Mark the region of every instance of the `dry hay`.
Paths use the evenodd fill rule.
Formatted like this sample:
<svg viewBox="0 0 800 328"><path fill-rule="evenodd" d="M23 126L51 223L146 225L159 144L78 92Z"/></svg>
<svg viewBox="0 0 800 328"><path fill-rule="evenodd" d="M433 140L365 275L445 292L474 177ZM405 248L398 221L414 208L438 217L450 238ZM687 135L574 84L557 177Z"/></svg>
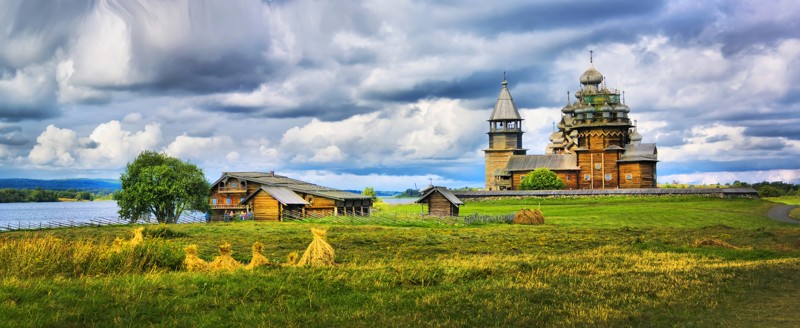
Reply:
<svg viewBox="0 0 800 328"><path fill-rule="evenodd" d="M730 244L720 239L709 238L707 239L703 239L701 240L699 239L695 241L695 245L696 247L707 246L712 246L721 247L729 249L737 249L737 247Z"/></svg>
<svg viewBox="0 0 800 328"><path fill-rule="evenodd" d="M112 250L116 252L121 252L125 246L126 242L120 238L118 237L114 239L112 247Z"/></svg>
<svg viewBox="0 0 800 328"><path fill-rule="evenodd" d="M185 266L188 271L206 271L209 267L209 263L202 259L198 257L198 248L196 244L186 245L185 250L186 255L183 262Z"/></svg>
<svg viewBox="0 0 800 328"><path fill-rule="evenodd" d="M231 244L227 242L219 246L220 256L217 256L208 266L213 270L226 270L231 271L236 269L242 267L242 264L234 259L231 255L232 253Z"/></svg>
<svg viewBox="0 0 800 328"><path fill-rule="evenodd" d="M133 230L133 237L129 240L124 240L118 237L113 241L112 248L113 252L120 252L124 250L122 249L128 248L132 248L138 245L143 243L143 232L144 228L140 227Z"/></svg>
<svg viewBox="0 0 800 328"><path fill-rule="evenodd" d="M135 246L141 244L143 241L143 233L144 227L140 227L133 230L134 236L129 240L128 244L131 246Z"/></svg>
<svg viewBox="0 0 800 328"><path fill-rule="evenodd" d="M536 225L540 225L544 224L544 217L541 211L537 209L522 209L517 212L514 217L513 224Z"/></svg>
<svg viewBox="0 0 800 328"><path fill-rule="evenodd" d="M252 247L252 258L249 264L245 268L249 270L261 266L269 265L269 260L262 254L263 248L263 244L256 241Z"/></svg>
<svg viewBox="0 0 800 328"><path fill-rule="evenodd" d="M294 266L297 262L299 258L299 256L298 252L294 251L291 251L287 256L287 262L283 265L288 266Z"/></svg>
<svg viewBox="0 0 800 328"><path fill-rule="evenodd" d="M334 258L335 256L334 249L325 241L326 231L312 228L311 231L314 237L312 241L296 265L299 266L311 266L315 267L322 266L330 266L334 265Z"/></svg>

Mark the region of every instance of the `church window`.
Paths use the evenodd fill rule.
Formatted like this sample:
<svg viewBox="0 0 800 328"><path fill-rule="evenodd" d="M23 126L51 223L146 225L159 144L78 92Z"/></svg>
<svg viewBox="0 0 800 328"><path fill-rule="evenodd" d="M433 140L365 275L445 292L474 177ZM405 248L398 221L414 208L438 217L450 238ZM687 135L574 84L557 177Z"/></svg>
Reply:
<svg viewBox="0 0 800 328"><path fill-rule="evenodd" d="M569 175L567 175L566 178L567 181L570 181L571 180L571 176Z"/></svg>
<svg viewBox="0 0 800 328"><path fill-rule="evenodd" d="M585 174L584 179L586 181L590 181L591 179L591 175L589 174Z"/></svg>
<svg viewBox="0 0 800 328"><path fill-rule="evenodd" d="M610 174L606 174L605 176L605 180L608 181L610 181L612 177L612 175Z"/></svg>
<svg viewBox="0 0 800 328"><path fill-rule="evenodd" d="M632 180L632 174L626 174L626 179L628 180Z"/></svg>
<svg viewBox="0 0 800 328"><path fill-rule="evenodd" d="M600 170L602 166L601 165L600 163L596 163L595 165L595 169Z"/></svg>

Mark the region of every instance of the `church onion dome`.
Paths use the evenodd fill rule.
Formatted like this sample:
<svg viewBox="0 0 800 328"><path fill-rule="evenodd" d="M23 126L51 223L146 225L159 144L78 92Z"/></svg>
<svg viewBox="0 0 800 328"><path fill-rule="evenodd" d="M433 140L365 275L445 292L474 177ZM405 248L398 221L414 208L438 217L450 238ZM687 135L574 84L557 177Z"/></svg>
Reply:
<svg viewBox="0 0 800 328"><path fill-rule="evenodd" d="M618 112L623 112L628 113L630 112L630 108L627 105L623 104L617 104L614 106L614 110Z"/></svg>
<svg viewBox="0 0 800 328"><path fill-rule="evenodd" d="M564 139L563 133L560 131L555 131L549 136L549 140L550 142L558 144L563 143Z"/></svg>
<svg viewBox="0 0 800 328"><path fill-rule="evenodd" d="M612 111L612 107L606 102L601 106L599 110L602 111L606 112L610 112Z"/></svg>
<svg viewBox="0 0 800 328"><path fill-rule="evenodd" d="M507 87L507 82L505 79L502 83L502 88L499 94L496 104L490 117L490 121L503 120L522 120L522 119L518 110Z"/></svg>
<svg viewBox="0 0 800 328"><path fill-rule="evenodd" d="M572 106L568 104L561 109L562 113L568 114L574 112L574 107L572 107Z"/></svg>
<svg viewBox="0 0 800 328"><path fill-rule="evenodd" d="M641 142L642 138L641 133L640 135L635 127L634 127L629 137L632 143L633 142Z"/></svg>
<svg viewBox="0 0 800 328"><path fill-rule="evenodd" d="M588 68L580 77L580 83L584 85L596 85L600 84L603 80L603 75L593 67Z"/></svg>

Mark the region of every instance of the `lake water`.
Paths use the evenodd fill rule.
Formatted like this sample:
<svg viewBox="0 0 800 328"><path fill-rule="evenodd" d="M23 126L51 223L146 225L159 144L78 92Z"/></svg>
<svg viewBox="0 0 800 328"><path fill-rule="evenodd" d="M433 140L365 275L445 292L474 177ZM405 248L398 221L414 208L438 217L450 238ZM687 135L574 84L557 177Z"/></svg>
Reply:
<svg viewBox="0 0 800 328"><path fill-rule="evenodd" d="M100 220L105 221L109 220L116 221L120 223L126 223L128 222L118 220L118 207L116 201L95 201L91 202L56 202L34 203L0 203L0 231L4 228L32 227L43 226L54 226L52 222L69 223L89 223ZM188 215L185 214L181 217L183 218ZM189 213L191 214L198 215L197 213Z"/></svg>
<svg viewBox="0 0 800 328"><path fill-rule="evenodd" d="M388 197L384 198L380 198L384 203L391 204L409 204L414 203L414 201L418 198L399 198Z"/></svg>
<svg viewBox="0 0 800 328"><path fill-rule="evenodd" d="M34 203L0 203L0 230L7 228L13 229L22 227L53 226L53 222L68 223L89 223L100 220L104 221L111 220L118 221L118 209L116 201L95 201L91 202L56 202ZM390 204L406 204L413 203L417 198L382 198L383 202ZM195 212L182 215L182 220L188 216L199 218L203 215ZM118 223L126 223L124 220Z"/></svg>
<svg viewBox="0 0 800 328"><path fill-rule="evenodd" d="M92 202L56 202L34 203L0 203L0 227L35 226L40 224L45 225L52 222L89 222L92 220L104 219L117 219L118 216L117 211L118 209L116 201L94 201Z"/></svg>

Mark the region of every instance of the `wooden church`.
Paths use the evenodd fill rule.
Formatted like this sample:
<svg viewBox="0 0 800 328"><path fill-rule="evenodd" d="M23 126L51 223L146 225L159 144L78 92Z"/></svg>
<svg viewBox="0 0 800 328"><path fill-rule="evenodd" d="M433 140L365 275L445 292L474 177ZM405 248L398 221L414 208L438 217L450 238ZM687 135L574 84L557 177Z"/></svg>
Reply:
<svg viewBox="0 0 800 328"><path fill-rule="evenodd" d="M628 116L630 109L620 98L620 91L606 88L603 75L591 65L580 77L581 89L575 93L576 100L562 108L562 117L557 130L549 136L550 142L543 155L528 155L522 144L522 119L504 80L495 106L489 120L489 146L485 151L485 184L487 190L517 190L524 176L533 170L544 167L556 173L569 189L656 188L656 176L657 150L655 144L642 143L642 138Z"/></svg>

